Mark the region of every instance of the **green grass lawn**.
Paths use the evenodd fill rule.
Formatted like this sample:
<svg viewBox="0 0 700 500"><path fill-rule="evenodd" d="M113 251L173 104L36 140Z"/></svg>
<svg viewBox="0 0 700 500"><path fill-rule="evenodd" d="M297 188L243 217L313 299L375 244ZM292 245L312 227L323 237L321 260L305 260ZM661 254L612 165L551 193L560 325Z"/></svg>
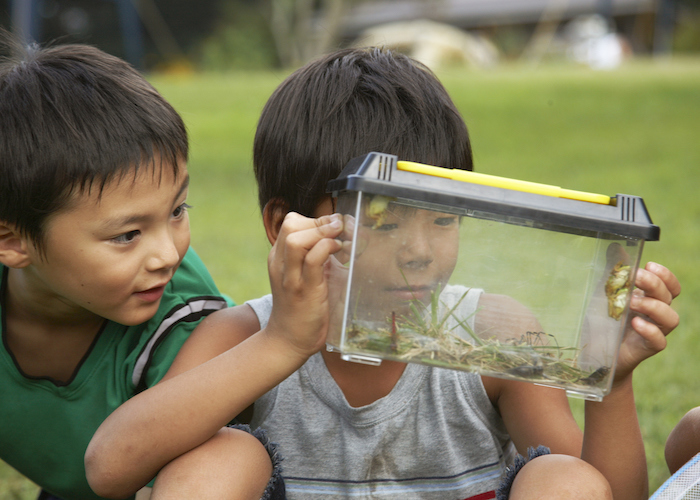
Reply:
<svg viewBox="0 0 700 500"><path fill-rule="evenodd" d="M700 59L658 61L638 61L612 72L597 72L568 66L539 68L503 67L489 72L454 70L439 73L462 113L471 133L476 171L611 195L619 193L643 196L654 222L661 227L661 242L647 243L642 261L655 260L669 266L681 280L684 293L674 302L682 322L669 339L667 350L642 364L635 374L637 405L646 446L652 492L669 476L662 454L666 436L682 415L693 406L700 405L700 374L695 361L700 358L700 342L692 336L700 332L700 308L693 304L700 296L700 263L697 256L700 245L700 145L697 134L700 123ZM225 75L156 76L151 81L183 115L191 135L191 203L192 243L209 267L220 288L238 302L269 292L265 257L269 249L257 208L251 158L252 142L258 116L267 98L286 75L266 73L240 73ZM0 462L0 498L35 499L35 490ZM572 401L575 414L580 418L583 403Z"/></svg>

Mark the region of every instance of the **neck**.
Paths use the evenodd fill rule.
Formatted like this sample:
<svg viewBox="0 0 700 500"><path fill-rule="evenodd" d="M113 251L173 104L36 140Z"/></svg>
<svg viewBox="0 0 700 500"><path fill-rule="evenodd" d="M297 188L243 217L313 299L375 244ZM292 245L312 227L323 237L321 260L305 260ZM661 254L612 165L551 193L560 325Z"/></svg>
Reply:
<svg viewBox="0 0 700 500"><path fill-rule="evenodd" d="M9 270L4 308L16 318L34 323L77 328L84 326L90 328L95 325L101 325L104 320L97 315L72 303L68 300L49 289L45 285L32 271L31 266L26 268Z"/></svg>
<svg viewBox="0 0 700 500"><path fill-rule="evenodd" d="M72 307L47 293L43 293L30 286L31 280L18 269L9 269L2 307L3 323L3 337L19 368L24 374L36 377L48 377L61 382L66 382L71 379L104 323L104 319L83 309Z"/></svg>
<svg viewBox="0 0 700 500"><path fill-rule="evenodd" d="M329 372L343 393L350 406L355 407L366 406L388 395L401 377L406 366L405 363L384 360L379 366L375 366L345 361L341 359L340 354L323 350L322 355Z"/></svg>

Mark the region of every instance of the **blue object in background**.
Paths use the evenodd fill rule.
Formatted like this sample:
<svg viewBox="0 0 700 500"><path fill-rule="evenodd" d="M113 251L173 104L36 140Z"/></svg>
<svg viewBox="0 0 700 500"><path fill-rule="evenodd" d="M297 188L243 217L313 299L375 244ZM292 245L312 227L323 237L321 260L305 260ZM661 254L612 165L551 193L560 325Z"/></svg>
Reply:
<svg viewBox="0 0 700 500"><path fill-rule="evenodd" d="M133 0L103 0L117 4L118 19L124 51L124 58L136 68L142 69L143 65L144 46L141 20ZM14 33L26 44L35 41L42 41L42 22L38 11L41 0L11 0L11 20Z"/></svg>

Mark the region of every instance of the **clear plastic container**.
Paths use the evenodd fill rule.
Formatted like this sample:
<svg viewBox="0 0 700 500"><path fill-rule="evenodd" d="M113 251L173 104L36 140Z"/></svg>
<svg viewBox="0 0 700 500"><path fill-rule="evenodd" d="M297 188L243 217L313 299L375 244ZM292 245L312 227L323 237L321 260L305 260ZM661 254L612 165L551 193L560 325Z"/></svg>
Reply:
<svg viewBox="0 0 700 500"><path fill-rule="evenodd" d="M609 392L619 347L628 320L630 294L645 240L658 240L659 229L651 223L641 198L619 195L613 198L480 175L479 184L447 177L468 173L400 162L391 155L372 153L350 163L329 188L338 198L337 209L346 216L345 250L335 257L341 263L331 279L336 298L326 345L349 361L378 364L384 359L419 363L562 388L574 395L598 401ZM567 199L531 191L546 189L580 199Z"/></svg>

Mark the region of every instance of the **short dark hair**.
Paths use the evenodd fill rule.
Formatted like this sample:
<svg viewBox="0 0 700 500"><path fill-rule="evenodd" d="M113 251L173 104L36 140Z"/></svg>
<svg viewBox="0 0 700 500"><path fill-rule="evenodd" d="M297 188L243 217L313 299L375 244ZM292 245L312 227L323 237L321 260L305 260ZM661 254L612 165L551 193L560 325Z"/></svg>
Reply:
<svg viewBox="0 0 700 500"><path fill-rule="evenodd" d="M310 63L293 73L275 90L262 111L254 141L254 168L259 190L259 203L262 211L270 199L278 198L287 203L289 209L310 217L325 195L327 181L335 178L351 158L375 151L396 155L401 159L439 166L468 170L472 170L472 153L466 125L444 87L428 68L403 54L380 48L354 48L337 51Z"/></svg>
<svg viewBox="0 0 700 500"><path fill-rule="evenodd" d="M0 60L0 221L12 224L42 251L46 218L65 207L74 193L87 192L94 187L101 191L107 182L138 170L141 166L159 161L161 166L172 165L177 175L178 160L187 160L188 152L187 132L181 118L168 102L129 64L94 47L76 44L41 47L34 45L24 47L6 33L0 33L0 42L12 54Z"/></svg>

